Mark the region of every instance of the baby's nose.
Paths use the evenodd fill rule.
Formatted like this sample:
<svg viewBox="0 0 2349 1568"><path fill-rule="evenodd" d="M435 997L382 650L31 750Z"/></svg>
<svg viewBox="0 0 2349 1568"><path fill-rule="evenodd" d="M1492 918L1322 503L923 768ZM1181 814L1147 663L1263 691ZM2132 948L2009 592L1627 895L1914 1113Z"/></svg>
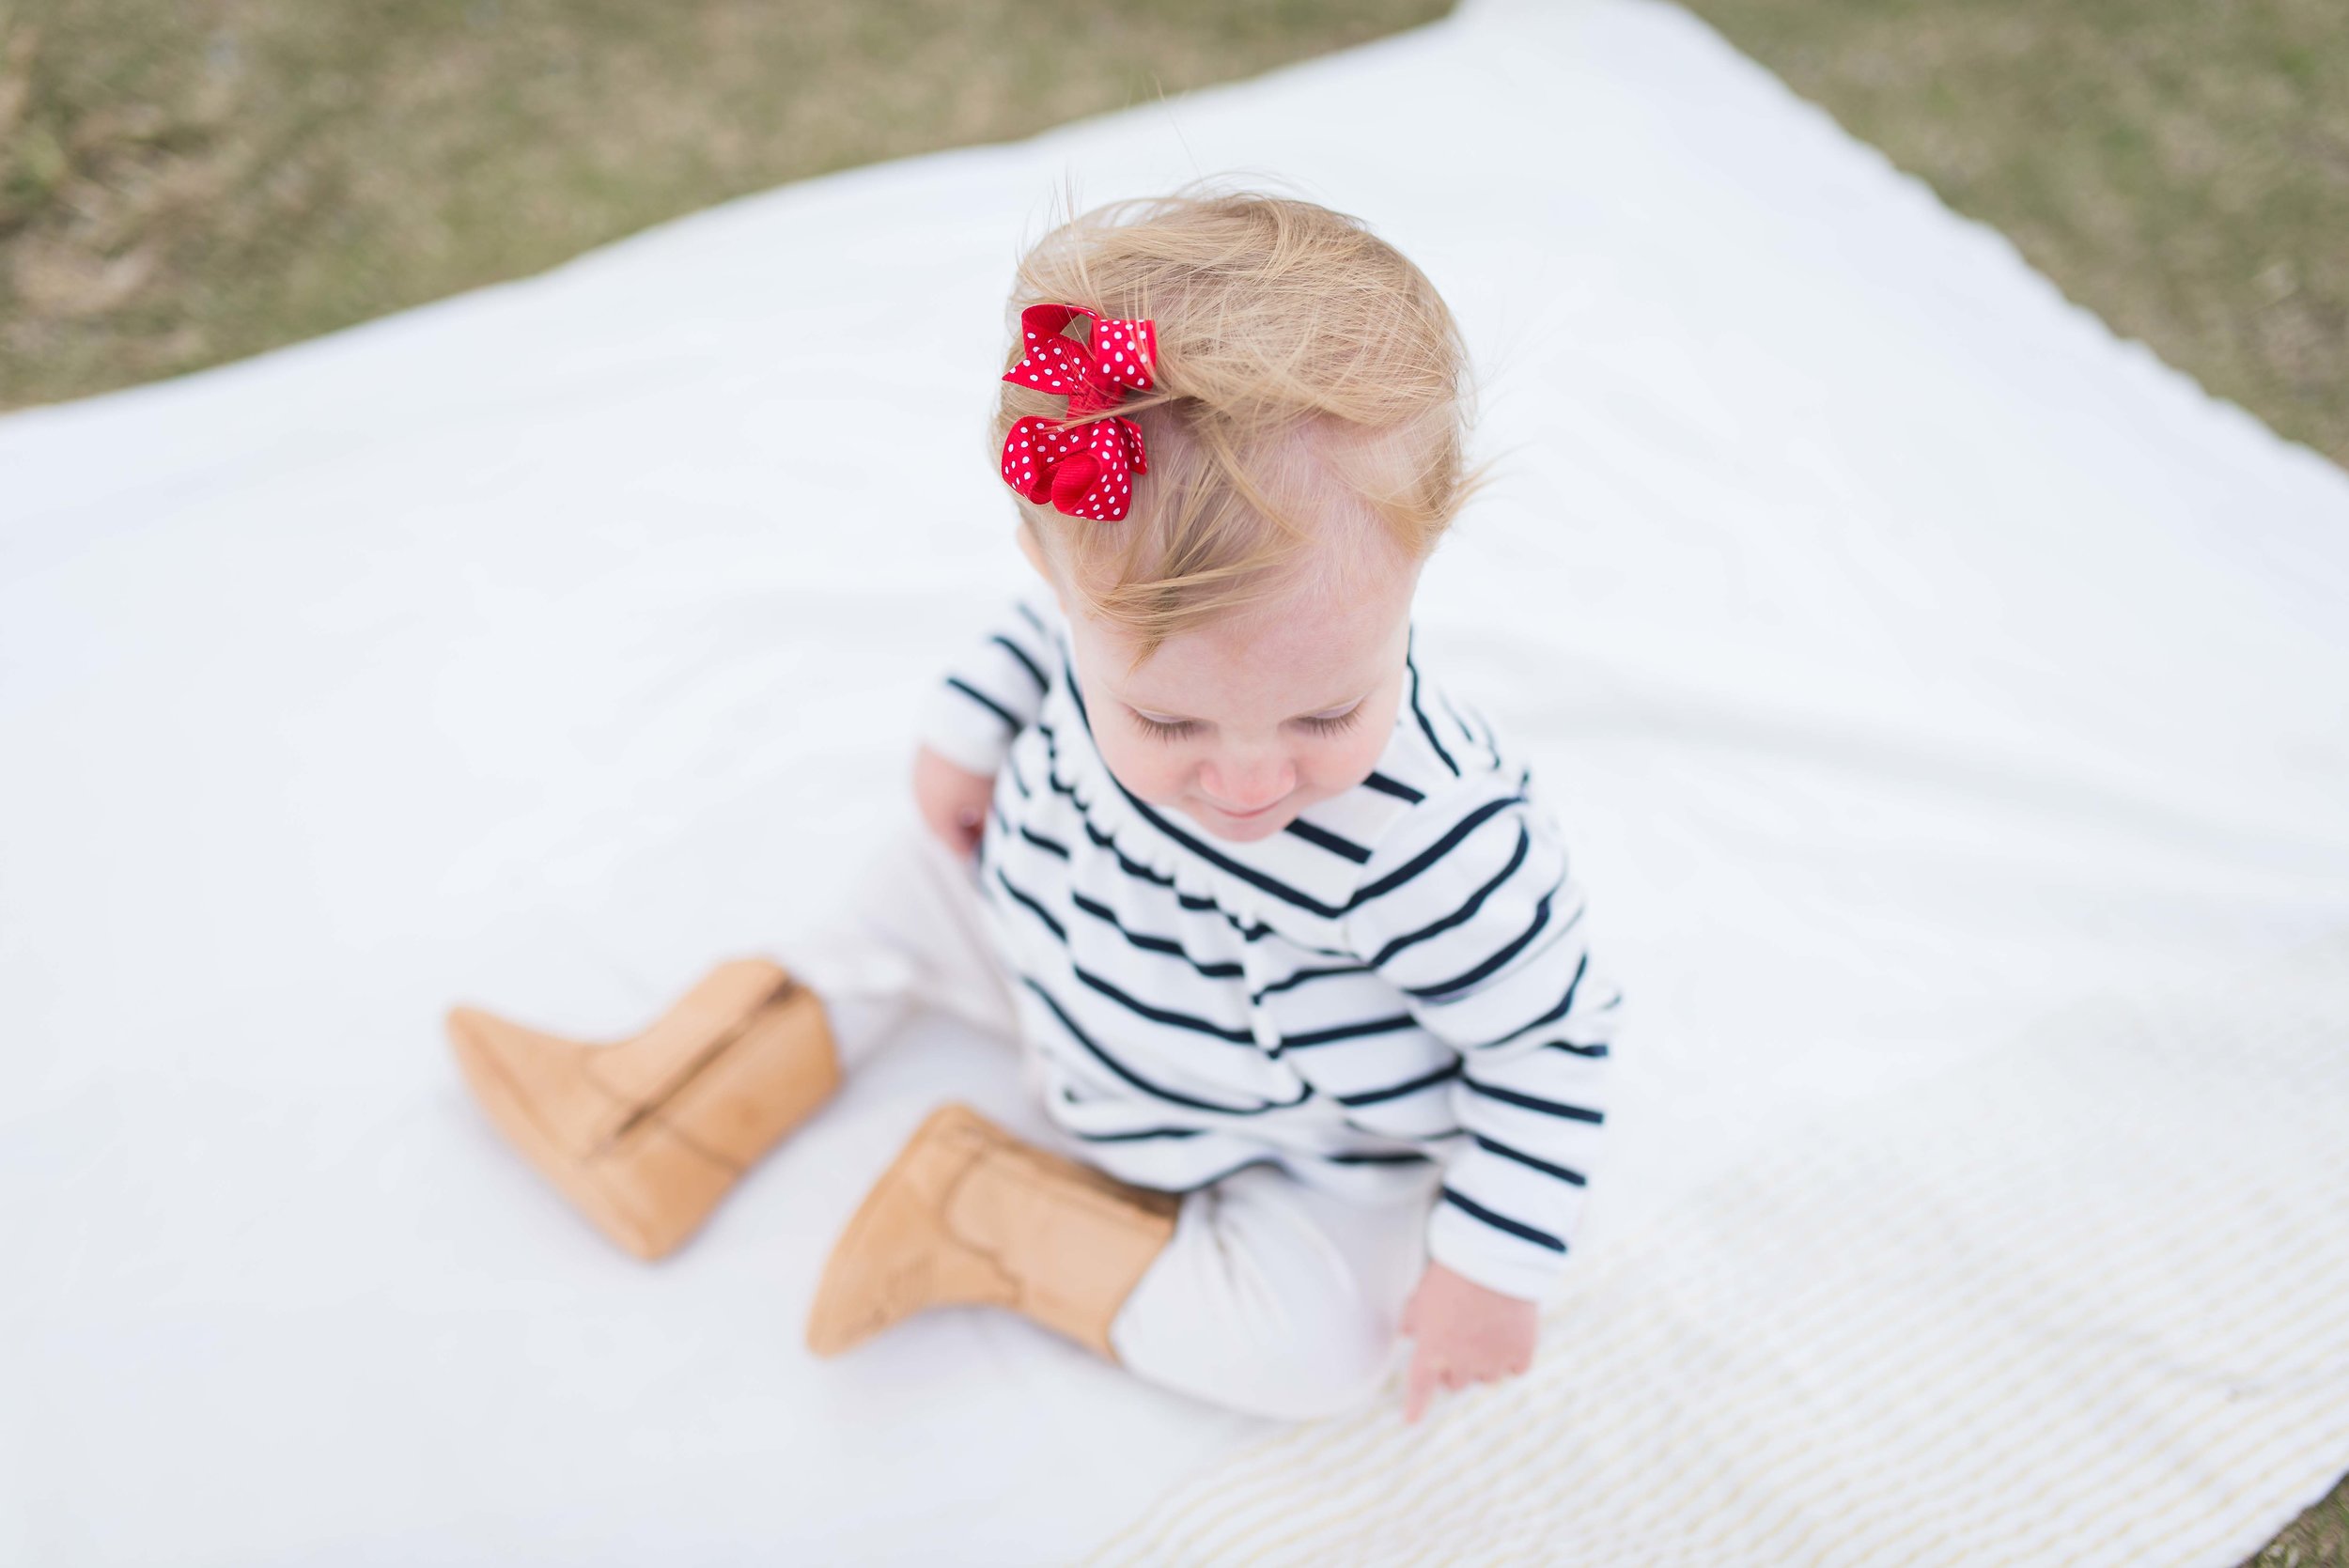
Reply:
<svg viewBox="0 0 2349 1568"><path fill-rule="evenodd" d="M1285 757L1238 758L1211 763L1203 768L1202 786L1214 803L1236 814L1245 814L1268 806L1290 793L1296 783L1295 769Z"/></svg>

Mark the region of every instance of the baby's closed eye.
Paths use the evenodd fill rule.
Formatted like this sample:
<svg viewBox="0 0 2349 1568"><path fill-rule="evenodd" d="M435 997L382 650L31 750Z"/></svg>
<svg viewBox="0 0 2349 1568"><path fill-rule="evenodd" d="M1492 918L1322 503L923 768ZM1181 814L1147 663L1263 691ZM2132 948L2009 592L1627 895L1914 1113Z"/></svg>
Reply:
<svg viewBox="0 0 2349 1568"><path fill-rule="evenodd" d="M1128 712L1138 728L1151 738L1171 741L1193 736L1207 726L1195 720L1154 717L1140 710L1128 708ZM1365 698L1338 712L1301 716L1290 722L1317 736L1334 736L1348 732L1359 724Z"/></svg>

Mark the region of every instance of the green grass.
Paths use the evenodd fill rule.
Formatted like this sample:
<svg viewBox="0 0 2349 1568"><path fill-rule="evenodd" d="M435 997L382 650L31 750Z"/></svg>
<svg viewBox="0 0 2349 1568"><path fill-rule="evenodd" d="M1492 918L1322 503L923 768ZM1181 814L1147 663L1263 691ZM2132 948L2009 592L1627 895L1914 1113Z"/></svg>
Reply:
<svg viewBox="0 0 2349 1568"><path fill-rule="evenodd" d="M2349 1568L2349 1477L2327 1498L2312 1508L2251 1560L2248 1568Z"/></svg>
<svg viewBox="0 0 2349 1568"><path fill-rule="evenodd" d="M595 245L733 196L832 170L935 148L1023 135L1055 123L1253 73L1437 18L1450 0L0 0L0 407L60 400L228 361L495 281L535 273Z"/></svg>
<svg viewBox="0 0 2349 1568"><path fill-rule="evenodd" d="M1447 0L690 0L652 7L623 0L0 0L0 408L62 399L211 365L552 264L603 241L739 194L877 159L998 138L1292 61L1435 18ZM1700 15L1967 212L1999 227L2076 299L2281 431L2349 464L2349 33L2337 0L1692 0Z"/></svg>
<svg viewBox="0 0 2349 1568"><path fill-rule="evenodd" d="M2124 335L2139 338L2213 392L2244 404L2278 430L2349 465L2349 13L2340 0L1687 0L1691 8L1854 132L1931 183L1951 207L2001 229L2038 269Z"/></svg>

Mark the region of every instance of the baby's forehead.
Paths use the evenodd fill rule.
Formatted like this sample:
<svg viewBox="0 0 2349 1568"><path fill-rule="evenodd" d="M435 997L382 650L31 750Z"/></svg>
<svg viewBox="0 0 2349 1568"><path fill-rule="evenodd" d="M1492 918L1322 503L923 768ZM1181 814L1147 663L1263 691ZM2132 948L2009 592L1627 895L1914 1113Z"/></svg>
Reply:
<svg viewBox="0 0 2349 1568"><path fill-rule="evenodd" d="M1389 550L1308 551L1263 598L1172 636L1138 669L1116 660L1119 691L1134 706L1193 718L1235 716L1293 718L1338 706L1361 697L1388 674L1406 637L1418 565Z"/></svg>

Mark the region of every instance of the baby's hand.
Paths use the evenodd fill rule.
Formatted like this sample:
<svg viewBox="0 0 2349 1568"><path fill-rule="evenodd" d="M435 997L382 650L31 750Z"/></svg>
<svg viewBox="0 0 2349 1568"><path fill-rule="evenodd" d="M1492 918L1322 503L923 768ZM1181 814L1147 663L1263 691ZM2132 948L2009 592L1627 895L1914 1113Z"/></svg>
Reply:
<svg viewBox="0 0 2349 1568"><path fill-rule="evenodd" d="M1530 1365L1537 1335L1538 1316L1535 1302L1490 1291L1431 1260L1403 1312L1401 1329L1414 1338L1415 1347L1408 1377L1405 1420L1415 1423L1437 1383L1447 1389L1519 1374Z"/></svg>
<svg viewBox="0 0 2349 1568"><path fill-rule="evenodd" d="M918 749L913 767L912 784L917 806L926 824L954 851L966 859L976 853L986 813L993 793L992 776L975 773L952 763L926 745Z"/></svg>

